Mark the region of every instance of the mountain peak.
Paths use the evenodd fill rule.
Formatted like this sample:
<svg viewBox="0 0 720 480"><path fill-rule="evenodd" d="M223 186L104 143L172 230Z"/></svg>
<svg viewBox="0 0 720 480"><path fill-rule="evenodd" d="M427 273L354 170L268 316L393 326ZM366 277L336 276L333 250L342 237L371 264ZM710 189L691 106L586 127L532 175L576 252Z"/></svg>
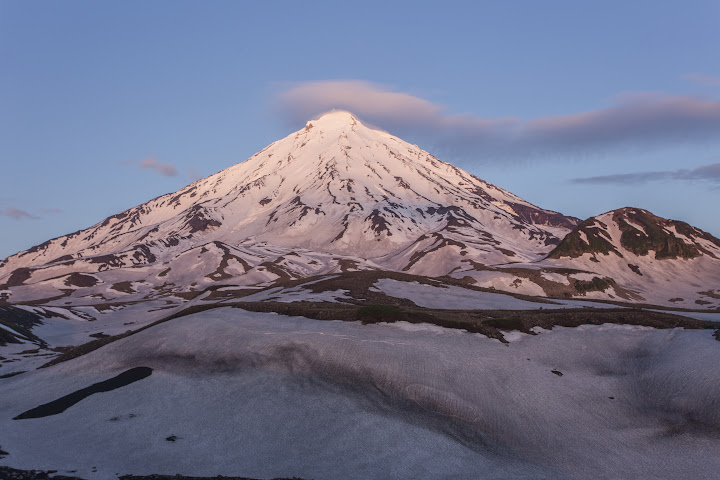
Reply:
<svg viewBox="0 0 720 480"><path fill-rule="evenodd" d="M343 110L333 110L323 114L317 119L307 122L306 129L314 127L327 128L339 128L356 125L360 123L357 119L351 112Z"/></svg>

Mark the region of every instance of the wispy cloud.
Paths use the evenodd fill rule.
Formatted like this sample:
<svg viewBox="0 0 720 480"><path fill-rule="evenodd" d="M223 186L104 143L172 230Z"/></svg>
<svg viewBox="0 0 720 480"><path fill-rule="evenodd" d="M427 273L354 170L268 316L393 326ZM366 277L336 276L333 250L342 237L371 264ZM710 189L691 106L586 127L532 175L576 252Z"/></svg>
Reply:
<svg viewBox="0 0 720 480"><path fill-rule="evenodd" d="M146 158L139 164L140 168L153 171L159 174L166 176L176 176L178 173L177 168L173 165L169 163L164 163L157 160L153 158Z"/></svg>
<svg viewBox="0 0 720 480"><path fill-rule="evenodd" d="M386 129L397 130L414 129L421 132L433 131L442 134L487 136L493 133L500 134L506 129L516 124L517 119L486 119L471 115L450 115L445 107L421 98L406 93L394 91L381 85L359 80L337 80L300 83L279 94L276 99L278 108L293 122L301 122L333 109L342 109L350 111L366 121Z"/></svg>
<svg viewBox="0 0 720 480"><path fill-rule="evenodd" d="M720 86L720 77L698 73L691 73L682 76L684 78L694 83L705 86Z"/></svg>
<svg viewBox="0 0 720 480"><path fill-rule="evenodd" d="M380 85L358 80L337 80L310 82L297 84L278 94L275 99L278 109L290 120L296 123L315 117L319 114L332 109L346 109L356 114L363 120L402 136L406 135L423 139L427 146L481 160L489 160L498 156L525 158L537 155L578 154L593 154L616 148L653 148L676 142L699 141L717 141L720 128L720 101L687 96L670 96L659 94L634 94L617 96L606 108L565 115L541 117L527 120L514 117L488 118L472 114L452 114L442 105Z"/></svg>
<svg viewBox="0 0 720 480"><path fill-rule="evenodd" d="M666 171L653 171L611 175L577 178L572 180L573 183L586 184L613 184L624 185L641 184L656 181L670 180L683 181L702 181L714 184L720 184L720 162L702 166L692 169L682 169Z"/></svg>
<svg viewBox="0 0 720 480"><path fill-rule="evenodd" d="M172 163L163 163L152 157L148 157L141 161L131 160L119 161L118 164L121 165L133 166L145 170L149 170L165 176L178 176L178 169Z"/></svg>
<svg viewBox="0 0 720 480"><path fill-rule="evenodd" d="M8 207L4 209L0 209L0 216L6 216L12 218L16 220L33 219L37 219L40 218L24 210L13 207Z"/></svg>

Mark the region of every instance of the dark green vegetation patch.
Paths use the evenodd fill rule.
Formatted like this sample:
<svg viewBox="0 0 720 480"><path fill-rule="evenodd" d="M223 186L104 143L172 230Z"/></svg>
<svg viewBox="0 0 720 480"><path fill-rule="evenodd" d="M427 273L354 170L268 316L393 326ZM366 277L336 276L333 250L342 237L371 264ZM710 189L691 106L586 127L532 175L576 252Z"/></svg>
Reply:
<svg viewBox="0 0 720 480"><path fill-rule="evenodd" d="M648 255L651 250L656 252L655 259L695 258L701 255L700 249L694 244L688 244L667 230L666 227L674 227L678 233L689 238L697 237L697 232L689 225L683 222L668 220L657 217L646 211L637 209L624 209L615 213L613 217L620 227L621 233L621 243L624 248L637 255L643 256ZM628 223L626 219L641 227L642 231Z"/></svg>
<svg viewBox="0 0 720 480"><path fill-rule="evenodd" d="M423 322L432 323L436 323L440 320L433 315L423 312L413 311L409 311L395 305L389 305L380 304L376 305L371 305L363 306L357 309L356 316L363 324L368 324L384 322L389 323L400 321L405 321L413 323Z"/></svg>
<svg viewBox="0 0 720 480"><path fill-rule="evenodd" d="M656 259L691 259L705 254L715 258L714 254L696 241L701 238L720 247L720 241L708 233L695 228L684 222L660 218L645 210L626 207L613 211L612 218L619 226L621 233L620 243L623 248L639 256L645 256L654 250ZM576 258L586 253L607 255L613 253L623 256L612 243L605 224L592 217L584 221L565 237L562 241L547 257L557 259L565 257ZM676 235L690 239L686 241ZM587 241L583 238L583 233Z"/></svg>
<svg viewBox="0 0 720 480"><path fill-rule="evenodd" d="M484 324L493 328L504 331L524 330L525 328L522 319L516 316L511 317L497 318L493 318L485 321Z"/></svg>
<svg viewBox="0 0 720 480"><path fill-rule="evenodd" d="M563 257L578 258L587 252L594 255L600 253L606 255L613 253L621 257L622 255L611 242L609 236L605 230L608 226L593 217L584 221L568 234L552 252L548 256L548 258L559 259ZM582 235L583 233L588 242L585 241Z"/></svg>
<svg viewBox="0 0 720 480"><path fill-rule="evenodd" d="M595 277L589 281L575 280L574 285L576 290L580 293L585 293L595 291L604 291L611 287L615 286L614 280L605 278Z"/></svg>

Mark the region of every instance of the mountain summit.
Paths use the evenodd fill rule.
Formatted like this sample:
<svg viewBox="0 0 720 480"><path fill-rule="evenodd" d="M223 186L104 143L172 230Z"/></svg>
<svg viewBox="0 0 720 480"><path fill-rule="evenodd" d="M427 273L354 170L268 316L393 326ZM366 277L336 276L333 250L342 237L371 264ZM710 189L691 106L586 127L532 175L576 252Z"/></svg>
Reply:
<svg viewBox="0 0 720 480"><path fill-rule="evenodd" d="M0 297L12 302L81 296L84 302L105 302L122 296L138 300L198 291L218 284L269 285L276 281L350 270L391 270L429 276L450 275L490 287L536 295L587 295L587 289L568 280L573 261L549 259L537 264L557 247L553 259L563 250L561 242L581 221L541 208L448 163L388 133L368 127L347 111L333 111L307 123L304 128L274 143L243 162L183 188L113 216L89 228L48 241L0 262ZM618 286L614 291L595 288L597 296L630 300L642 298ZM592 285L612 285L606 268ZM581 271L590 271L584 262Z"/></svg>

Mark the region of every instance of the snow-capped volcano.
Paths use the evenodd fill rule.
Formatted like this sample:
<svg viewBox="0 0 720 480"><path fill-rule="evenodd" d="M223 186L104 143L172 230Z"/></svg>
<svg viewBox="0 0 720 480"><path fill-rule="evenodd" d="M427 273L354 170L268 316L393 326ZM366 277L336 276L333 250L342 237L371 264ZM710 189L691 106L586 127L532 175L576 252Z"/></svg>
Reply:
<svg viewBox="0 0 720 480"><path fill-rule="evenodd" d="M436 275L448 273L461 262L483 265L501 264L511 261L534 261L548 253L579 221L535 206L518 197L438 159L419 148L385 132L367 127L346 111L334 111L308 123L302 129L266 147L251 158L179 190L113 216L87 229L54 239L10 257L0 264L0 282L13 286L26 285L76 272L90 274L133 266L166 265L163 271L192 248L218 250L216 256L198 261L196 284L215 272L223 279L245 274L260 263L276 261L280 256L266 251L256 263L249 258L260 249L279 248L284 256L298 249L325 254L327 258L308 271L316 273L336 268L340 257L348 257L367 268L384 268ZM289 275L308 273L290 269Z"/></svg>

